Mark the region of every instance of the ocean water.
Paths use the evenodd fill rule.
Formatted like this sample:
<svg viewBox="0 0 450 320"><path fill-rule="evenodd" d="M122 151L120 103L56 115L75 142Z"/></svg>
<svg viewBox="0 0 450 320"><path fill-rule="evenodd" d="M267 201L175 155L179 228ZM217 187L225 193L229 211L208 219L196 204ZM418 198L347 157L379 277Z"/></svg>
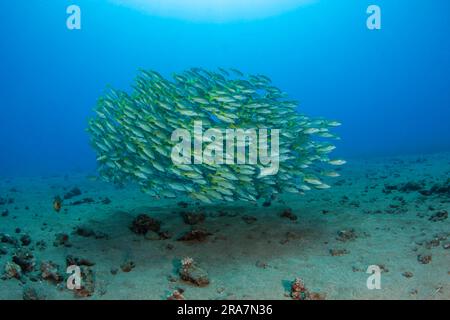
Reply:
<svg viewBox="0 0 450 320"><path fill-rule="evenodd" d="M328 299L450 299L449 264L450 156L450 5L449 1L388 0L234 1L221 1L219 5L208 1L96 0L19 0L0 3L0 196L1 274L0 299L21 299L34 295L51 299L165 299L181 286L187 299L292 299L291 282L300 277L308 290ZM343 124L336 131L340 137L332 156L348 160L329 189L309 191L305 196L282 195L269 204L244 202L201 204L187 198L155 199L144 194L133 184L120 188L97 178L96 154L86 130L98 98L110 87L129 92L139 69L154 70L166 77L193 67L215 70L219 67L238 69L247 74L262 74L299 103L298 111L309 116L337 120ZM80 293L69 289L58 290L66 281L47 279L36 286L31 277L42 277L41 264L53 260L63 278L67 255L93 260L95 266L84 266L96 274L95 290ZM190 256L208 273L209 284L203 288L184 280L172 265ZM157 241L134 233L128 228L139 213L160 220L168 239L160 234ZM21 250L32 250L34 267L19 265L18 277L11 276L11 263ZM381 266L382 290L366 287L367 269L370 265ZM81 8L81 29L69 29L67 8L73 4ZM381 29L368 29L368 6L377 5L381 10ZM197 227L210 233L201 242L178 241L181 235ZM183 220L183 212L204 216L199 223ZM60 213L54 210L54 196L64 197ZM76 187L82 194L69 195ZM63 232L70 240L59 241Z"/></svg>

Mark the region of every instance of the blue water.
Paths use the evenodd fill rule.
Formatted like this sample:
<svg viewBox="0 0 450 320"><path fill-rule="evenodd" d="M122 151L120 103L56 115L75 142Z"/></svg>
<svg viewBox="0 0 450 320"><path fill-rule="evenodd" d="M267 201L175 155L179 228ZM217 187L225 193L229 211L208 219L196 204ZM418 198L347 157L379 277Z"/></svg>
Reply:
<svg viewBox="0 0 450 320"><path fill-rule="evenodd" d="M0 2L0 175L33 175L65 172L71 170L95 170L95 156L85 129L95 103L108 84L121 89L129 87L139 68L154 69L166 75L195 66L208 68L235 67L245 72L266 74L279 87L301 102L301 111L309 115L337 119L345 124L339 130L342 139L336 152L344 157L413 154L444 151L450 151L450 21L448 17L450 2L446 0L421 1L403 0L348 0L344 1L320 0L313 4L270 17L259 19L215 23L154 16L131 8L117 6L108 1L78 0L16 0ZM66 27L66 7L74 3L82 8L82 30L69 31ZM371 31L366 28L366 8L372 3L382 8L382 30Z"/></svg>

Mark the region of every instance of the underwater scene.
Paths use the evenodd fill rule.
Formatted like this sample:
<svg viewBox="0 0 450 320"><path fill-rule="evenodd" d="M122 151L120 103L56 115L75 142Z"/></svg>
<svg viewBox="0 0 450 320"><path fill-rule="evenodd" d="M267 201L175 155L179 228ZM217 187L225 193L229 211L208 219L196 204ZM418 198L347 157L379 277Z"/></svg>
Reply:
<svg viewBox="0 0 450 320"><path fill-rule="evenodd" d="M0 300L427 300L450 300L450 33L450 2L443 0L350 0L344 1L322 0L19 0L0 2L0 37Z"/></svg>

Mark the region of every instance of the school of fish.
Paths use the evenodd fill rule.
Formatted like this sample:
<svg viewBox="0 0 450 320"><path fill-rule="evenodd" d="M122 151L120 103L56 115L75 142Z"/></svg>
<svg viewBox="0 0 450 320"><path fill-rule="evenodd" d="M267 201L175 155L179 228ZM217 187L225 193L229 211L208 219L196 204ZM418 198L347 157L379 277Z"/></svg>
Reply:
<svg viewBox="0 0 450 320"><path fill-rule="evenodd" d="M135 182L139 184L142 191L153 197L173 198L185 195L202 202L213 203L220 201L256 201L261 198L268 199L282 193L294 193L301 194L312 189L326 189L331 187L322 180L339 176L338 172L331 168L345 164L345 160L328 157L336 146L326 141L340 138L330 131L341 123L323 118L311 119L297 112L298 103L288 99L287 94L274 86L269 78L263 75L245 75L237 69L221 69L211 71L200 68L194 68L174 75L171 81L154 71L141 70L135 80L132 93L111 89L98 100L94 117L89 120L88 131L97 156L99 174L108 181L120 184ZM195 121L202 121L203 128L272 128L280 130L279 145L280 164L276 175L260 175L263 165L237 164L230 165L218 164L174 164L171 158L171 151L174 144L171 140L172 131L182 128L192 130Z"/></svg>

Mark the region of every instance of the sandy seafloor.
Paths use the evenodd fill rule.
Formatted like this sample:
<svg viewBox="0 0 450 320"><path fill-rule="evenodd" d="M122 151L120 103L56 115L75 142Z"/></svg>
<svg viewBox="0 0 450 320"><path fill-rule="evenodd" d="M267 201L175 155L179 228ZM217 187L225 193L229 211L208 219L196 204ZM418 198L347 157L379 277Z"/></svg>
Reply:
<svg viewBox="0 0 450 320"><path fill-rule="evenodd" d="M450 210L450 193L423 195L418 191L403 190L401 186L408 182L423 183L423 190L429 190L433 184L447 183L450 176L450 154L431 155L366 159L350 159L340 172L342 176L334 179L330 190L308 192L305 196L285 196L273 201L270 207L239 202L233 204L204 206L200 208L188 199L155 200L143 194L135 187L117 188L110 184L93 179L88 173L70 173L60 176L20 178L0 178L0 197L15 199L13 204L0 205L0 212L8 211L8 215L0 217L0 232L19 239L24 234L30 234L32 241L28 248L36 258L37 281L32 281L30 275L24 274L21 281L14 279L0 280L0 299L22 299L24 288L34 287L41 296L47 299L80 299L71 291L39 278L39 266L42 261L53 261L59 265L64 274L67 254L88 259L96 264L90 268L95 272L95 290L93 296L85 299L166 299L176 288L183 288L185 299L289 299L290 282L300 277L310 291L319 293L327 299L450 299L450 220L444 217L439 221L428 220L437 213ZM147 240L144 236L135 234L129 229L134 217L142 212L162 221L162 230L170 232L172 238L165 240ZM179 260L191 256L208 274L211 283L205 287L196 287L180 280L176 270ZM193 228L182 221L180 211L200 211L206 212L206 220L195 227L204 229L212 233L204 242L177 242L178 237ZM366 270L369 265L381 265L381 290L368 290L366 286L367 275ZM80 188L83 194L64 202L62 211L58 214L52 209L53 196L63 195L74 187ZM0 274L15 251L14 244L0 243L4 253L0 256ZM108 238L83 237L72 233L76 226L88 227L96 232L108 234ZM68 233L71 247L53 245L57 233ZM346 241L338 241L338 231L353 229L357 238ZM299 218L295 221L279 216L288 207ZM129 272L123 272L120 267L125 261L134 261L135 268ZM93 203L74 206L70 203L88 197L95 199ZM345 249L349 252L341 256L330 255L332 249ZM431 255L431 262L424 264L417 259L419 255ZM45 240L46 249L36 247L36 241ZM256 221L244 221L243 216L254 216ZM184 209L178 205L179 200L190 204ZM112 201L109 205L100 201L106 197ZM390 186L401 190L387 191ZM112 274L111 269L118 269L117 275Z"/></svg>

